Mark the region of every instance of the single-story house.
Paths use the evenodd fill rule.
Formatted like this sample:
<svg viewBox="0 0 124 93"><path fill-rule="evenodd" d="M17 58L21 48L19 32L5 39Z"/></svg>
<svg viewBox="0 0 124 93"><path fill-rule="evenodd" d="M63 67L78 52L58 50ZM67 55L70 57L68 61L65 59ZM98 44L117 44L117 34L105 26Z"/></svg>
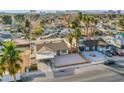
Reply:
<svg viewBox="0 0 124 93"><path fill-rule="evenodd" d="M99 40L87 40L83 41L83 46L82 46L78 48L82 51L97 51L95 50L100 51L105 51L110 49L110 48L106 42L101 39Z"/></svg>
<svg viewBox="0 0 124 93"><path fill-rule="evenodd" d="M119 38L119 43L120 41L119 45L120 43L120 48L123 49L124 49L124 38Z"/></svg>
<svg viewBox="0 0 124 93"><path fill-rule="evenodd" d="M117 33L116 38L123 38L124 37L124 33L120 33L122 34L118 34Z"/></svg>
<svg viewBox="0 0 124 93"><path fill-rule="evenodd" d="M23 51L29 50L30 49L30 45L29 40L21 39L14 39L13 42L15 42L16 45L18 50Z"/></svg>
<svg viewBox="0 0 124 93"><path fill-rule="evenodd" d="M12 39L11 33L8 31L0 31L0 41L4 42L7 41L11 41Z"/></svg>
<svg viewBox="0 0 124 93"><path fill-rule="evenodd" d="M45 42L42 44L36 45L36 59L45 59L54 58L54 56L59 55L63 55L68 54L69 50L69 49L65 41L64 40L60 40L60 41Z"/></svg>
<svg viewBox="0 0 124 93"><path fill-rule="evenodd" d="M103 40L109 45L120 48L121 47L120 44L121 43L119 39L114 37L108 36L103 36L102 39Z"/></svg>

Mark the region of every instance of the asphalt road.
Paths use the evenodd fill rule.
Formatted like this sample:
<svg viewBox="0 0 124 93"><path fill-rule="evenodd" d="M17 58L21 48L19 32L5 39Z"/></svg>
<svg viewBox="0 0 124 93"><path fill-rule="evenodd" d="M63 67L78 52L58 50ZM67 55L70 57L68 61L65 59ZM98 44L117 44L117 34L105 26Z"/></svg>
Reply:
<svg viewBox="0 0 124 93"><path fill-rule="evenodd" d="M124 82L124 76L117 73L106 68L103 68L105 67L101 64L97 65L93 65L89 67L90 66L86 67L80 68L78 72L80 74L67 76L60 77L50 80L41 81L42 82ZM36 80L36 81L40 82L40 79L40 78Z"/></svg>

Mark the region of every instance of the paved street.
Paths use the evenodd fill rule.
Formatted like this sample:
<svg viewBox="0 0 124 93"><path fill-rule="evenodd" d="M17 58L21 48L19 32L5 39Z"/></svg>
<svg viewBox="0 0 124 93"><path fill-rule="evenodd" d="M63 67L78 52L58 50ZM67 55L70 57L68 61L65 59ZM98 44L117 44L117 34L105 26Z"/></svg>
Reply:
<svg viewBox="0 0 124 93"><path fill-rule="evenodd" d="M100 65L95 65L84 67L81 68L77 70L78 74L77 75L73 75L61 77L49 80L45 80L44 82L82 82L80 81L85 82L117 82L122 81L120 82L124 81L124 76L119 74L104 67L103 64L98 64ZM39 81L43 82L44 81L40 80L40 78L35 79L36 82L41 82Z"/></svg>

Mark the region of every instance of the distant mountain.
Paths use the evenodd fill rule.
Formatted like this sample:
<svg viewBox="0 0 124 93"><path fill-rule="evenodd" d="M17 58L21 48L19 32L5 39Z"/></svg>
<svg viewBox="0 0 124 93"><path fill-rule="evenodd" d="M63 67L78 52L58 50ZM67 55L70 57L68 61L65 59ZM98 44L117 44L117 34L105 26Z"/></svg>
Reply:
<svg viewBox="0 0 124 93"><path fill-rule="evenodd" d="M117 12L117 10L79 10L79 11L81 11L82 13L92 13L92 14L104 14L104 13L109 13L110 11L114 11ZM0 10L0 13L30 13L30 10ZM66 11L66 12L68 11L71 12L71 11L73 12L76 11L76 10L36 10L36 13L45 12L47 13L65 12ZM121 14L124 14L124 10L120 10L121 11ZM78 10L77 10L78 11Z"/></svg>

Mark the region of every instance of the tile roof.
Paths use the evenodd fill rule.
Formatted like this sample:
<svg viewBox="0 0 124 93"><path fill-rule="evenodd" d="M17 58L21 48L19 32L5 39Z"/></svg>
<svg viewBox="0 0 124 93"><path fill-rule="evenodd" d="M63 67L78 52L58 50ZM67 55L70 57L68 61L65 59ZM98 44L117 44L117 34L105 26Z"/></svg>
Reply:
<svg viewBox="0 0 124 93"><path fill-rule="evenodd" d="M64 50L68 49L68 48L67 44L63 41L57 41L55 42L49 42L42 44L38 44L37 47L37 51L44 51L42 50L46 51L44 50L49 50L52 51L50 50L57 52L55 51Z"/></svg>
<svg viewBox="0 0 124 93"><path fill-rule="evenodd" d="M88 40L84 41L84 44L87 46L106 46L107 44L105 41L101 40Z"/></svg>

